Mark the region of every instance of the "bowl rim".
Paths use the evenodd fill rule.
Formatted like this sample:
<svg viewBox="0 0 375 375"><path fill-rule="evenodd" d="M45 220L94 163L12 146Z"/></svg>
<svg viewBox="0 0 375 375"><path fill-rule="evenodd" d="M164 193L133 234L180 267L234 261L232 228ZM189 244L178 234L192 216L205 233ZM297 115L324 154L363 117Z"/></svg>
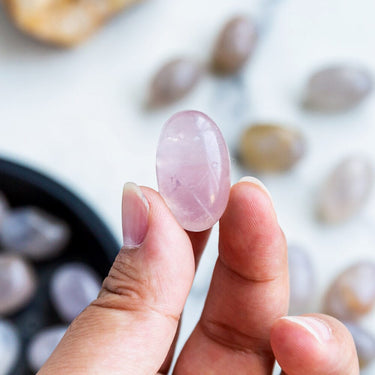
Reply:
<svg viewBox="0 0 375 375"><path fill-rule="evenodd" d="M108 259L112 262L115 256L121 247L106 224L93 209L89 207L87 203L80 197L62 183L51 177L34 167L27 166L17 161L13 161L6 158L0 157L0 172L21 180L27 180L27 182L44 191L59 201L64 205L69 208L78 219L83 222L89 231L104 250Z"/></svg>

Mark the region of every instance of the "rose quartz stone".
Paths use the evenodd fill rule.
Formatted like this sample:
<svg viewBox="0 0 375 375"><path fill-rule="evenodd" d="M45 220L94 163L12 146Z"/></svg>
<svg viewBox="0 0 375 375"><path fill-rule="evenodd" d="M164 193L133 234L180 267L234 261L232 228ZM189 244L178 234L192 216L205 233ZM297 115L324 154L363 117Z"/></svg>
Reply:
<svg viewBox="0 0 375 375"><path fill-rule="evenodd" d="M156 160L156 166L159 191L179 223L184 229L196 232L205 230L213 226L221 217L226 207L228 201L230 188L230 162L228 149L222 134L213 120L203 113L196 111L184 111L176 114L169 119L163 129L159 141Z"/></svg>

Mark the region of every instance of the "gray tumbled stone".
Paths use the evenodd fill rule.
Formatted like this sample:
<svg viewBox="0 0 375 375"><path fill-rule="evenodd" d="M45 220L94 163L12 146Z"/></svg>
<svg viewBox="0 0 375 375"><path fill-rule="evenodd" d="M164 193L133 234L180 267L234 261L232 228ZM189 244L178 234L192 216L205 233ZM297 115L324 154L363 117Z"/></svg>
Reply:
<svg viewBox="0 0 375 375"><path fill-rule="evenodd" d="M12 370L16 363L20 354L21 344L19 336L17 331L15 327L9 322L0 318L0 375L11 375L13 374Z"/></svg>
<svg viewBox="0 0 375 375"><path fill-rule="evenodd" d="M6 217L0 229L0 239L4 247L15 252L26 256L34 260L42 260L51 258L59 254L68 243L70 236L70 231L68 226L61 220L35 207L22 207L14 210Z"/></svg>
<svg viewBox="0 0 375 375"><path fill-rule="evenodd" d="M373 83L371 75L367 69L363 67L354 65L339 64L339 65L330 66L322 69L314 73L311 77L308 84L305 100L306 107L316 110L323 111L340 111L349 109L360 103L373 89Z"/></svg>
<svg viewBox="0 0 375 375"><path fill-rule="evenodd" d="M370 332L357 324L353 323L345 322L346 326L352 335L354 340L357 351L360 367L363 368L372 362L375 358L375 335Z"/></svg>
<svg viewBox="0 0 375 375"><path fill-rule="evenodd" d="M317 209L319 217L326 222L334 223L342 221L349 218L361 209L367 201L373 188L374 176L373 166L370 161L363 157L359 156L352 156L345 159L337 165L325 181L318 197L318 204Z"/></svg>
<svg viewBox="0 0 375 375"><path fill-rule="evenodd" d="M36 290L36 275L32 266L19 256L11 254L4 253L0 255L0 315L8 315L16 312L20 309L26 306L34 295Z"/></svg>
<svg viewBox="0 0 375 375"><path fill-rule="evenodd" d="M67 328L66 326L53 326L44 329L35 335L31 340L27 349L27 358L29 366L31 370L36 372L40 369L50 356L61 340L65 333Z"/></svg>
<svg viewBox="0 0 375 375"><path fill-rule="evenodd" d="M56 310L62 319L67 322L70 322L95 299L96 299L101 288L101 281L99 275L90 267L82 263L67 263L56 270L52 277L50 288L50 296Z"/></svg>
<svg viewBox="0 0 375 375"><path fill-rule="evenodd" d="M192 60L183 58L179 58L169 62L160 69L153 78L150 89L149 99L148 103L150 107L156 107L166 105L176 101L184 97L194 88L201 78L203 70L201 66L196 62Z"/></svg>

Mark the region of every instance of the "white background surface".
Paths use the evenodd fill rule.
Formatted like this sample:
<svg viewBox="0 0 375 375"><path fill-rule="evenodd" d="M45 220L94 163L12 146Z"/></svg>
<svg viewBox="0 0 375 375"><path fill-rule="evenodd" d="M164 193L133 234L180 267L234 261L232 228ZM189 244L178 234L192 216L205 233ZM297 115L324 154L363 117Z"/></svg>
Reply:
<svg viewBox="0 0 375 375"><path fill-rule="evenodd" d="M192 56L207 62L216 35L224 21L234 14L244 12L264 20L264 8L271 1L219 0L149 0L116 18L83 46L70 50L58 50L32 41L14 29L0 7L0 153L37 167L67 184L97 210L120 239L120 205L123 182L131 181L156 187L154 167L158 135L165 120L178 109L200 109L214 118L222 129L234 155L237 140L244 126L256 120L272 120L299 127L307 137L309 149L307 156L292 172L284 175L260 176L272 193L281 224L290 242L297 243L309 250L316 268L318 289L314 297L314 310L319 310L321 297L332 278L354 260L375 258L375 197L355 219L337 227L329 227L319 224L314 217L314 201L316 192L324 177L337 162L350 153L359 152L368 154L375 162L375 94L358 108L343 115L327 116L304 113L298 105L306 78L311 71L327 63L341 61L360 62L375 72L375 26L373 19L375 4L372 0L281 0L273 12L269 12L267 26L252 62L240 78L221 80L208 76L193 94L177 104L160 111L150 113L143 110L148 84L153 73L166 60L181 55ZM215 230L203 259L187 308L181 336L185 339L199 316L216 254ZM246 173L233 162L233 183ZM375 333L375 318L370 316L364 323ZM375 374L373 368L362 374Z"/></svg>

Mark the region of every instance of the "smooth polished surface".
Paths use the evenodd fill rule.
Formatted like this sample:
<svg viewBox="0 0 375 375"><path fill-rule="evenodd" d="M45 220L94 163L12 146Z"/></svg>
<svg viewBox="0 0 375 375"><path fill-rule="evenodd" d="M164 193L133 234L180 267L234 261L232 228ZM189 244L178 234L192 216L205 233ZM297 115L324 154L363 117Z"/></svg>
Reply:
<svg viewBox="0 0 375 375"><path fill-rule="evenodd" d="M329 175L322 187L318 199L318 204L317 209L319 217L326 222L333 223L337 223L349 218L360 210L368 200L372 191L374 183L374 167L370 161L364 157L360 156L351 156L341 161L333 170Z"/></svg>
<svg viewBox="0 0 375 375"><path fill-rule="evenodd" d="M257 39L257 33L256 26L253 20L246 16L238 16L229 20L225 25L218 38L213 54L213 62L212 60L213 69L218 72L224 74L230 74L235 73L241 69L246 63L253 52Z"/></svg>
<svg viewBox="0 0 375 375"><path fill-rule="evenodd" d="M206 115L197 111L184 111L176 114L169 119L163 129L158 143L156 167L159 191L182 227L191 231L202 231L211 227L219 220L225 209L229 198L230 182L230 163L228 150L224 139L217 125Z"/></svg>
<svg viewBox="0 0 375 375"><path fill-rule="evenodd" d="M101 282L97 273L87 265L82 263L68 263L58 268L53 275L50 288L50 296L54 306L61 319L67 322L71 322L76 316L94 300L96 299L101 287Z"/></svg>
<svg viewBox="0 0 375 375"><path fill-rule="evenodd" d="M152 81L150 90L149 105L151 107L155 107L169 104L182 98L190 92L198 82L202 75L202 68L198 63L190 59L181 58L169 62L158 71Z"/></svg>
<svg viewBox="0 0 375 375"><path fill-rule="evenodd" d="M273 124L256 124L246 129L243 133L240 140L239 151L242 163L248 168L260 172L282 172L291 169L304 155L306 151L306 143L302 134L297 130L279 125Z"/></svg>
<svg viewBox="0 0 375 375"><path fill-rule="evenodd" d="M34 295L36 290L36 275L34 269L18 255L6 254L0 254L0 314L3 315L11 314L26 306Z"/></svg>
<svg viewBox="0 0 375 375"><path fill-rule="evenodd" d="M308 83L306 96L304 104L309 108L322 111L338 111L347 110L359 104L373 89L373 80L369 70L361 66L339 64L324 68L314 73L311 77Z"/></svg>
<svg viewBox="0 0 375 375"><path fill-rule="evenodd" d="M0 240L5 247L15 252L26 256L34 260L42 260L50 258L57 255L66 245L70 237L70 231L68 226L58 219L35 207L22 207L14 210L6 216L0 229Z"/></svg>
<svg viewBox="0 0 375 375"><path fill-rule="evenodd" d="M67 326L52 326L44 329L34 336L28 346L27 351L27 358L30 369L36 372L40 369L52 353L66 332Z"/></svg>
<svg viewBox="0 0 375 375"><path fill-rule="evenodd" d="M20 340L16 328L12 324L5 320L0 319L0 375L8 375L12 374L12 370L18 358L20 350Z"/></svg>
<svg viewBox="0 0 375 375"><path fill-rule="evenodd" d="M324 308L325 312L341 320L355 320L369 313L374 306L375 302L375 262L368 261L356 264L343 271L333 282L325 298L325 304Z"/></svg>

